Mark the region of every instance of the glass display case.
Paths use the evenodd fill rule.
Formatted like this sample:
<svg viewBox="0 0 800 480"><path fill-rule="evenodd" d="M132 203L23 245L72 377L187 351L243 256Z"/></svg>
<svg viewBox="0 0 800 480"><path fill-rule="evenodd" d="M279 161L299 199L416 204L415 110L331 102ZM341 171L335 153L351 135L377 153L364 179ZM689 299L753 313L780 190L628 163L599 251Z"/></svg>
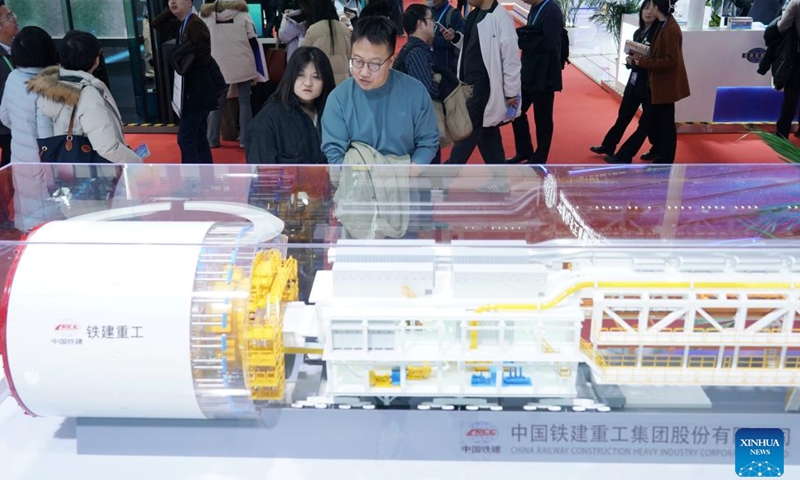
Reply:
<svg viewBox="0 0 800 480"><path fill-rule="evenodd" d="M790 165L487 167L180 166L176 165L72 166L15 165L0 171L0 268L5 285L0 311L0 439L19 434L48 418L69 419L78 454L298 458L731 464L740 428L783 428L786 465L800 463L800 452L790 440L800 402L800 167Z"/></svg>

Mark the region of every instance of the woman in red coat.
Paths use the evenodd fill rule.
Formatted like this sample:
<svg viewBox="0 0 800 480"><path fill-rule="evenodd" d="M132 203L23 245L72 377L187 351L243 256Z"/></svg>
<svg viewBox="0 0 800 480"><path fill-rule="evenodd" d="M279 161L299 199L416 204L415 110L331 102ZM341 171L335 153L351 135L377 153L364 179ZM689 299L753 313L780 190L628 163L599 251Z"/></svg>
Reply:
<svg viewBox="0 0 800 480"><path fill-rule="evenodd" d="M652 113L650 129L658 139L657 151L652 151L650 156L654 163L674 163L677 143L677 133L675 123L675 103L691 95L682 52L682 36L681 29L672 15L673 6L670 0L653 0L657 21L660 25L652 44L649 56L634 55L635 65L647 70L651 93Z"/></svg>

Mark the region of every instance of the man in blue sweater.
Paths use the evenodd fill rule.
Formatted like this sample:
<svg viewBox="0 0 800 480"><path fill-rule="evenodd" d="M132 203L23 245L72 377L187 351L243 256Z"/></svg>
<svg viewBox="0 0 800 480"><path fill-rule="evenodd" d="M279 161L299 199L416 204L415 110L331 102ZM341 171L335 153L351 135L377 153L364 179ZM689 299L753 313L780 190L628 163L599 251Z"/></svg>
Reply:
<svg viewBox="0 0 800 480"><path fill-rule="evenodd" d="M350 64L352 76L335 88L328 98L322 118L322 149L330 164L341 164L352 142L360 142L371 146L384 155L409 156L414 164L429 164L436 154L439 146L439 133L431 99L427 90L420 82L391 68L393 64L397 30L391 21L382 17L366 17L357 23L352 36L352 56Z"/></svg>

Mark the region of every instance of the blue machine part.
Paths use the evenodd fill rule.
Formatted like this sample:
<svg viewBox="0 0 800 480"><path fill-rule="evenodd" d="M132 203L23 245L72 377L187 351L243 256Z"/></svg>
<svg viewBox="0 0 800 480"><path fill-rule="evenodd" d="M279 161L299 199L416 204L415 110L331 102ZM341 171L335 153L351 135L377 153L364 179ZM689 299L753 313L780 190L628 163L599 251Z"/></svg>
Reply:
<svg viewBox="0 0 800 480"><path fill-rule="evenodd" d="M228 313L226 312L225 311L222 315L222 328L225 329L227 328L228 322Z"/></svg>
<svg viewBox="0 0 800 480"><path fill-rule="evenodd" d="M393 367L391 371L391 382L393 386L399 386L401 382L400 379L400 371L399 367Z"/></svg>
<svg viewBox="0 0 800 480"><path fill-rule="evenodd" d="M488 376L481 373L473 374L471 380L471 385L477 387L490 387L496 385L496 367L492 365L489 369L489 373Z"/></svg>
<svg viewBox="0 0 800 480"><path fill-rule="evenodd" d="M503 377L502 382L503 386L528 386L532 385L531 377L523 376L522 373L522 367L509 367L508 371Z"/></svg>
<svg viewBox="0 0 800 480"><path fill-rule="evenodd" d="M221 335L221 349L223 353L226 352L227 348L227 336L228 335L225 334Z"/></svg>

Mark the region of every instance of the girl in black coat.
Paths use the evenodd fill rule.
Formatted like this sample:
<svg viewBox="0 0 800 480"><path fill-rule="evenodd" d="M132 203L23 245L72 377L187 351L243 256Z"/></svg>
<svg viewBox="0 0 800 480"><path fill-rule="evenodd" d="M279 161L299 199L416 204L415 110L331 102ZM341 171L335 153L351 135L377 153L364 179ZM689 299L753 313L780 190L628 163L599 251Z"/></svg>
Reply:
<svg viewBox="0 0 800 480"><path fill-rule="evenodd" d="M628 56L626 60L626 67L631 70L631 76L624 91L619 110L617 120L608 132L600 146L593 146L589 149L596 154L611 156L615 154L617 146L640 106L649 96L648 87L647 70L638 68L632 61L632 57ZM639 28L634 32L633 41L649 45L652 41L656 28L654 24L656 19L653 13L652 2L646 1L641 4L639 12ZM655 141L651 136L651 144ZM626 163L631 163L629 158Z"/></svg>
<svg viewBox="0 0 800 480"><path fill-rule="evenodd" d="M317 47L301 47L296 50L289 61L277 89L251 123L245 142L246 161L250 164L323 164L328 163L321 149L321 134L320 121L327 98L335 86L335 82L331 66L327 56Z"/></svg>

